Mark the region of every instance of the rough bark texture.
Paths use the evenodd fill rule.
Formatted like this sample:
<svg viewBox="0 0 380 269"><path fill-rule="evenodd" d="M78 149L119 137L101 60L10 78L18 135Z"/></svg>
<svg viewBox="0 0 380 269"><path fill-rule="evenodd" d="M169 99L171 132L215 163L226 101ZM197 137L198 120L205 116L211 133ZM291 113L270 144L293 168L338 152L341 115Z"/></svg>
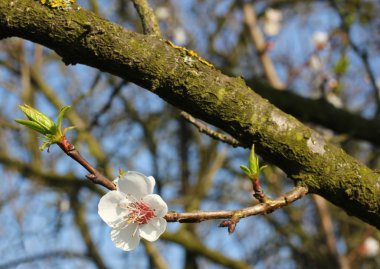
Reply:
<svg viewBox="0 0 380 269"><path fill-rule="evenodd" d="M255 144L259 154L281 168L298 184L306 187L312 192L319 194L350 213L380 229L380 179L379 175L354 159L338 148L326 142L320 135L304 125L293 117L282 112L249 88L243 79L226 76L186 51L173 47L162 39L129 31L116 24L100 18L88 11L76 8L66 11L48 8L33 0L1 0L0 5L0 38L16 36L38 43L55 50L66 64L84 64L118 76L135 83L151 91L173 105L226 131L245 145Z"/></svg>
<svg viewBox="0 0 380 269"><path fill-rule="evenodd" d="M290 91L279 91L260 81L256 80L248 81L248 85L255 85L255 91L263 97L268 99L279 108L299 119L321 125L330 129L338 133L343 133L353 138L365 140L375 145L380 145L380 121L376 119L367 119L357 114L355 114L344 109L336 107L322 98L318 99L311 99L300 96Z"/></svg>

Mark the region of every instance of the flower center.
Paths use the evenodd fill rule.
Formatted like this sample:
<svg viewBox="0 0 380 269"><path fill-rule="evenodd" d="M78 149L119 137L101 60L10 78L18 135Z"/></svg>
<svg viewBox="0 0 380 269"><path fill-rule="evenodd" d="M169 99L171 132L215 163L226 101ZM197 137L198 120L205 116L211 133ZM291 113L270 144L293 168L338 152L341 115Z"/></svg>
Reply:
<svg viewBox="0 0 380 269"><path fill-rule="evenodd" d="M137 201L129 204L127 208L129 211L129 215L128 213L127 218L128 222L132 223L143 224L147 224L150 220L156 216L154 210L149 207L145 202L141 201Z"/></svg>

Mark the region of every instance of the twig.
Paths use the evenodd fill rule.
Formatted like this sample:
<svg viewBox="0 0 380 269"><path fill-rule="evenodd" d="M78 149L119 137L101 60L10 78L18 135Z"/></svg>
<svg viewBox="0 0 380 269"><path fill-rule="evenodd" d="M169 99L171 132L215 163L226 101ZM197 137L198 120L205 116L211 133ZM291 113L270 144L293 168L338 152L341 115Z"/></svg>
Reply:
<svg viewBox="0 0 380 269"><path fill-rule="evenodd" d="M119 84L114 87L108 101L105 104L93 117L93 118L87 128L89 130L90 130L95 127L98 123L99 122L99 118L106 113L109 108L110 110L113 101L117 95L118 95L122 88L126 83L126 81L122 80Z"/></svg>
<svg viewBox="0 0 380 269"><path fill-rule="evenodd" d="M275 210L283 207L299 199L309 192L308 191L307 187L297 186L289 192L282 196L276 199L272 200L267 200L266 202L258 204L254 206L236 210L205 211L200 211L185 213L170 212L164 217L168 222L172 222L189 223L200 222L213 219L229 219L224 221L219 225L222 227L228 227L229 231L233 232L235 228L238 221L242 218L254 215L263 214L269 213Z"/></svg>
<svg viewBox="0 0 380 269"><path fill-rule="evenodd" d="M94 183L97 184L101 185L105 187L110 190L116 190L116 188L115 184L102 174L96 169L86 160L82 157L80 153L75 149L74 145L69 142L66 137L67 136L62 136L61 138L61 142L58 144L61 149L69 156L83 166L86 170L90 172L91 173L86 175L86 177Z"/></svg>
<svg viewBox="0 0 380 269"><path fill-rule="evenodd" d="M256 48L258 56L262 64L264 71L266 77L271 85L275 88L282 91L285 87L284 83L282 82L277 73L274 65L267 51L267 44L258 24L256 12L252 4L246 3L242 5L244 16L244 22L249 30L250 37L254 44Z"/></svg>
<svg viewBox="0 0 380 269"><path fill-rule="evenodd" d="M336 238L334 233L334 229L331 215L329 211L327 202L320 196L316 195L312 195L312 198L318 213L322 232L327 250L331 265L336 268L343 269L349 269L347 258L339 253L337 249Z"/></svg>
<svg viewBox="0 0 380 269"><path fill-rule="evenodd" d="M349 26L345 21L345 16L344 12L339 9L338 5L335 0L330 0L330 2L332 6L337 12L341 20L341 28L345 33L347 37L347 40L349 44L353 50L359 57L362 61L370 82L373 89L374 95L376 102L377 107L376 110L376 117L380 117L380 90L378 86L377 85L375 76L370 66L368 54L368 52L364 50L360 49L358 45L356 45L352 38L351 39Z"/></svg>
<svg viewBox="0 0 380 269"><path fill-rule="evenodd" d="M132 0L132 1L141 20L144 34L154 35L159 36L161 36L161 34L157 19L153 11L146 0Z"/></svg>
<svg viewBox="0 0 380 269"><path fill-rule="evenodd" d="M182 111L184 112L181 112L181 116L196 127L198 128L199 132L204 133L208 135L214 139L219 140L225 143L229 144L234 147L238 147L249 148L246 146L241 144L239 141L228 135L222 134L216 131L210 129L207 125L202 123L186 112Z"/></svg>
<svg viewBox="0 0 380 269"><path fill-rule="evenodd" d="M259 181L259 178L256 176L250 180L252 180L252 185L254 193L253 195L260 203L264 203L271 200L264 192Z"/></svg>

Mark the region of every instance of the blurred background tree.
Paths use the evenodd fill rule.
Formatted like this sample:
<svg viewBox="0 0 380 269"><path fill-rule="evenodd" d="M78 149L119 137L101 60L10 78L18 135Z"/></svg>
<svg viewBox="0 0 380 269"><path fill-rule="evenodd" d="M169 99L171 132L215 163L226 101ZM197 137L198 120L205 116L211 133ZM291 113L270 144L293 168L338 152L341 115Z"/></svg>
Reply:
<svg viewBox="0 0 380 269"><path fill-rule="evenodd" d="M210 221L197 224L168 224L168 231L154 244L145 242L135 252L127 253L115 248L109 238L109 229L97 215L97 203L105 190L83 179L85 171L53 145L48 153L39 151L40 140L35 133L15 124L13 120L22 116L17 105L28 103L54 118L58 109L69 103L73 107L68 113L66 125L75 125L77 129L68 135L83 155L110 178L115 178L118 168L138 171L156 177L158 193L163 196L172 210L187 211L202 209L228 209L245 207L257 203L252 199L250 184L238 167L246 162L247 150L231 147L202 134L182 117L179 111L149 92L119 78L82 65L65 66L55 52L22 39L12 38L0 41L0 168L3 174L0 192L0 244L1 268L226 268L380 268L379 245L380 233L374 228L350 216L318 196L310 195L290 206L267 215L252 217L242 220L234 233L228 237L225 229L217 229L218 222ZM191 0L182 1L156 0L150 3L159 21L163 35L177 45L192 49L227 74L244 77L258 92L277 106L321 132L325 137L373 169L379 168L379 137L371 135L376 131L366 123L379 120L380 109L379 2L367 0L333 1L235 1L223 0L213 1ZM142 32L141 22L131 1L123 0L78 1L81 6L137 32ZM280 169L270 165L264 172L262 184L268 196L276 197L290 189L293 184Z"/></svg>

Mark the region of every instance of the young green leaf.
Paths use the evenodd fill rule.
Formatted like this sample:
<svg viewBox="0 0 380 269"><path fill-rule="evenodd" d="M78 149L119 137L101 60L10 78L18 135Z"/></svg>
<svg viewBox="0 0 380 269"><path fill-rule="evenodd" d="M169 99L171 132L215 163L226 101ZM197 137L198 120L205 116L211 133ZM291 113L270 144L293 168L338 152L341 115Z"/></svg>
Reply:
<svg viewBox="0 0 380 269"><path fill-rule="evenodd" d="M71 106L66 106L62 108L61 109L58 116L57 122L57 126L58 130L61 130L61 125L62 119L67 110L71 108Z"/></svg>
<svg viewBox="0 0 380 269"><path fill-rule="evenodd" d="M38 132L42 134L44 134L45 130L42 126L33 121L28 120L16 119L15 121L18 123L23 125Z"/></svg>
<svg viewBox="0 0 380 269"><path fill-rule="evenodd" d="M19 106L29 120L17 119L15 121L32 129L44 135L45 140L43 144L39 149L43 150L51 145L56 143L60 143L62 138L67 131L74 128L73 126L65 128L62 133L61 125L63 117L65 113L71 106L66 106L61 109L58 116L57 125L48 117L41 112L27 105Z"/></svg>
<svg viewBox="0 0 380 269"><path fill-rule="evenodd" d="M20 104L20 108L30 121L37 123L44 130L40 133L45 134L50 133L54 133L55 129L55 123L48 117L44 114L28 105L21 106Z"/></svg>
<svg viewBox="0 0 380 269"><path fill-rule="evenodd" d="M260 172L266 168L267 166L268 165L263 165L265 166L261 166L259 169L259 173Z"/></svg>
<svg viewBox="0 0 380 269"><path fill-rule="evenodd" d="M251 173L251 172L248 167L244 166L245 165L240 165L241 170L247 174L248 175L252 174Z"/></svg>
<svg viewBox="0 0 380 269"><path fill-rule="evenodd" d="M252 146L248 160L248 166L250 170L253 174L257 174L258 172L259 166L258 157L255 155L254 144Z"/></svg>

